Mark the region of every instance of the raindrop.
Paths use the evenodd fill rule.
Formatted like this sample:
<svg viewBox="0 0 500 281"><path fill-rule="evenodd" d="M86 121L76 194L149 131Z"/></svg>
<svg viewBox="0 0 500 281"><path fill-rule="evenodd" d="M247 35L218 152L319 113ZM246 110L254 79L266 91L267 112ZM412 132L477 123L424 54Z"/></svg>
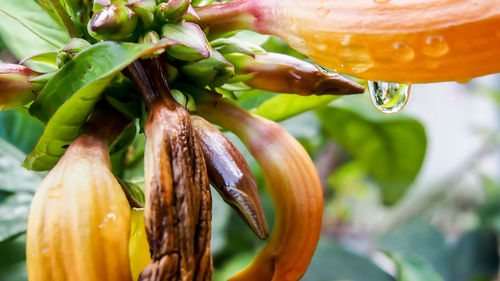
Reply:
<svg viewBox="0 0 500 281"><path fill-rule="evenodd" d="M342 46L348 46L351 42L351 34L346 34L342 39L340 43L341 43Z"/></svg>
<svg viewBox="0 0 500 281"><path fill-rule="evenodd" d="M387 114L396 113L400 111L406 104L408 100L411 86L410 84L402 84L391 82L384 82L380 81L376 82L372 81L368 81L368 85L370 96L372 102L378 110L382 112Z"/></svg>
<svg viewBox="0 0 500 281"><path fill-rule="evenodd" d="M443 36L437 35L439 36L430 36L426 38L425 45L423 49L423 52L426 56L436 58L443 56L449 51L449 47L445 40L444 40Z"/></svg>
<svg viewBox="0 0 500 281"><path fill-rule="evenodd" d="M395 58L397 61L404 62L408 62L412 60L415 56L415 53L411 47L407 44L403 42L396 42L392 45L395 51Z"/></svg>

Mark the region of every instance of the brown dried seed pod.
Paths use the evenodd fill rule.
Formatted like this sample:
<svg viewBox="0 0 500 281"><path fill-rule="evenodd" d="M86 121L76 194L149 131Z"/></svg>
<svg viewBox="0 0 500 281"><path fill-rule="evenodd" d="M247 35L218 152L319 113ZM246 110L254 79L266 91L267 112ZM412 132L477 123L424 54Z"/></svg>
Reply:
<svg viewBox="0 0 500 281"><path fill-rule="evenodd" d="M149 116L145 129L147 140L145 156L145 224L151 251L152 261L140 275L139 280L157 281L170 280L211 280L212 264L210 246L211 198L203 155L192 128L188 111L177 103L170 95L165 78L164 64L154 59L134 63L128 70L129 76L136 82L146 101L149 111Z"/></svg>

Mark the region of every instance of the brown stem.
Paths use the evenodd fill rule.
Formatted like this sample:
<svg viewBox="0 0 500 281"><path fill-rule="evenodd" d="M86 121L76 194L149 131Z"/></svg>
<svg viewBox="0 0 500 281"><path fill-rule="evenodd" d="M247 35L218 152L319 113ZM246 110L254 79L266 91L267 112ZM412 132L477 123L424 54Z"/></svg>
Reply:
<svg viewBox="0 0 500 281"><path fill-rule="evenodd" d="M172 102L176 103L170 93L169 87L167 83L167 72L165 63L161 57L159 58L138 60L126 68L125 72L134 83L142 95L150 111L157 104L163 104L161 103L171 104Z"/></svg>

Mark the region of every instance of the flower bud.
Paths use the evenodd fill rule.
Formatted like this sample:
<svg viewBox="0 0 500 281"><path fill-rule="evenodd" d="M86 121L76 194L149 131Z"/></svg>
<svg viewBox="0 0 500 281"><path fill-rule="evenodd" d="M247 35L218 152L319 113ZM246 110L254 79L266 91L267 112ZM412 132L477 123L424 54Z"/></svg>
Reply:
<svg viewBox="0 0 500 281"><path fill-rule="evenodd" d="M134 2L130 2L126 4L126 6L137 14L142 21L145 27L147 28L151 27L154 22L154 11L156 4L155 0L135 0Z"/></svg>
<svg viewBox="0 0 500 281"><path fill-rule="evenodd" d="M202 31L198 25L186 22L175 24L165 24L162 29L162 36L178 44L168 48L167 52L171 56L177 59L187 61L196 61L201 59L210 57L212 51L203 31Z"/></svg>
<svg viewBox="0 0 500 281"><path fill-rule="evenodd" d="M314 65L291 56L275 53L256 53L253 57L236 53L224 56L237 68L238 72L244 74L253 74L244 82L251 87L281 93L294 93L302 95L310 95L314 94L319 95L329 94L334 95L342 95L360 93L364 93L364 87L338 74L322 72Z"/></svg>
<svg viewBox="0 0 500 281"><path fill-rule="evenodd" d="M202 118L197 116L191 116L192 125L197 134L204 156L206 162L208 175L212 184L220 194L224 201L228 203L246 223L257 235L260 239L266 239L268 235L268 229L263 210L257 190L257 182L250 168L242 155L223 133Z"/></svg>
<svg viewBox="0 0 500 281"><path fill-rule="evenodd" d="M91 36L99 40L122 40L132 36L138 22L137 15L131 10L121 1L116 1L95 12L88 24L88 31Z"/></svg>
<svg viewBox="0 0 500 281"><path fill-rule="evenodd" d="M14 108L22 106L35 99L31 84L29 80L37 74L28 68L21 65L11 64L0 64L0 111Z"/></svg>
<svg viewBox="0 0 500 281"><path fill-rule="evenodd" d="M160 58L148 60L138 60L127 68L127 74L139 86L139 90L144 97L148 111L148 119L145 126L146 144L144 165L145 169L145 208L144 213L146 230L151 251L152 260L141 274L139 280L210 280L212 273L212 262L210 248L211 197L203 154L192 127L188 111L174 100L166 82L166 65Z"/></svg>
<svg viewBox="0 0 500 281"><path fill-rule="evenodd" d="M225 59L220 53L216 51L212 51L212 55L208 58L195 62L187 63L181 67L181 71L187 76L196 84L203 87L207 85L213 87L217 87L222 85L226 83L228 79L234 75L234 66Z"/></svg>
<svg viewBox="0 0 500 281"><path fill-rule="evenodd" d="M182 19L187 12L190 4L190 0L170 0L166 3L162 3L157 6L155 10L155 17L161 22L169 21L172 22L176 22L182 21Z"/></svg>
<svg viewBox="0 0 500 281"><path fill-rule="evenodd" d="M252 114L235 105L223 100L217 100L198 105L198 112L210 121L234 132L246 145L261 167L272 197L275 206L276 218L269 242L258 254L251 264L245 269L228 280L240 280L299 280L305 272L312 257L320 234L323 209L323 197L321 184L313 162L303 147L277 123Z"/></svg>
<svg viewBox="0 0 500 281"><path fill-rule="evenodd" d="M420 0L394 1L343 0L338 1L268 0L243 0L232 2L222 3L201 7L196 10L201 20L198 21L203 28L208 27L212 34L238 29L251 29L263 34L275 35L285 40L291 47L327 68L368 80L377 81L390 81L404 83L421 83L445 81L462 81L488 74L500 72L500 38L498 30L500 23L500 12L497 1L454 0L428 1L424 4Z"/></svg>
<svg viewBox="0 0 500 281"><path fill-rule="evenodd" d="M107 149L104 141L91 135L82 135L71 144L64 155L43 181L36 193L31 206L27 230L27 264L29 280L36 281L96 280L123 281L131 280L128 253L130 222L130 207L119 183L112 173Z"/></svg>

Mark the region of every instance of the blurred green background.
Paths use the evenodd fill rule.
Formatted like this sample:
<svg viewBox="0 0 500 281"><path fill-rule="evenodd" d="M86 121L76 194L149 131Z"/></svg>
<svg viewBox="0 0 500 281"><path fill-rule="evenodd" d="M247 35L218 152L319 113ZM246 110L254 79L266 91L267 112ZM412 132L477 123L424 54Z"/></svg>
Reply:
<svg viewBox="0 0 500 281"><path fill-rule="evenodd" d="M500 203L500 75L491 75L460 84L455 82L412 86L410 100L402 112L394 115L384 115L375 109L366 94L339 98L284 95L249 89L239 84L227 88L236 94L238 104L269 118L283 120L281 124L303 144L315 162L322 181L326 200L321 241L308 271L302 280L313 281L463 281L498 280L499 263ZM30 152L43 130L43 125L22 110L0 111L0 281L27 280L25 260L25 225L31 199L44 174L27 171L20 166L26 154ZM215 271L214 280L224 280L248 264L265 242L260 241L220 197L214 192L212 247ZM261 198L271 227L273 220L273 205L258 165L234 135L228 134L247 159L259 182ZM137 162L114 168L120 177L141 184L142 176L141 148L145 138L140 134L134 143ZM236 37L261 45L269 51L277 51L301 57L279 39L241 31ZM17 59L9 50L8 32L0 30L0 61L16 63Z"/></svg>

